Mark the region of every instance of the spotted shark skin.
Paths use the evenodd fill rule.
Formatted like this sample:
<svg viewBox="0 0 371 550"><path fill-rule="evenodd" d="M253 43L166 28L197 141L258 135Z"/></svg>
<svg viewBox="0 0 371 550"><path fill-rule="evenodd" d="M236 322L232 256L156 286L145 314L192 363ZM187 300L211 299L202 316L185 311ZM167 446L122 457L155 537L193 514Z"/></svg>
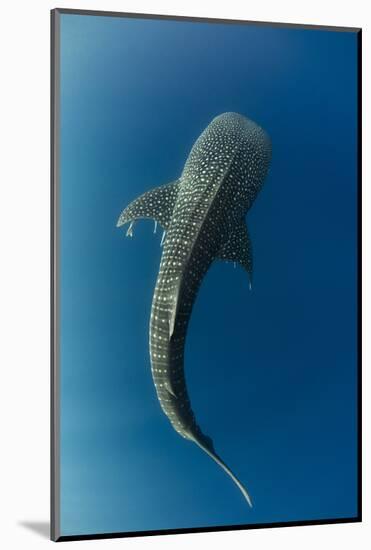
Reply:
<svg viewBox="0 0 371 550"><path fill-rule="evenodd" d="M267 133L254 122L237 113L224 113L213 119L194 144L178 180L146 192L124 209L119 218L117 226L129 225L126 235L133 236L133 223L139 218L151 218L163 228L163 251L151 309L149 341L152 375L160 405L176 431L183 437L194 442L228 473L251 507L252 503L247 490L217 454L212 439L203 432L196 421L187 389L184 368L184 351L188 324L199 287L212 263L219 259L240 264L247 272L251 289L253 267L251 243L246 226L245 216L255 199L267 174L271 156L271 144Z"/></svg>

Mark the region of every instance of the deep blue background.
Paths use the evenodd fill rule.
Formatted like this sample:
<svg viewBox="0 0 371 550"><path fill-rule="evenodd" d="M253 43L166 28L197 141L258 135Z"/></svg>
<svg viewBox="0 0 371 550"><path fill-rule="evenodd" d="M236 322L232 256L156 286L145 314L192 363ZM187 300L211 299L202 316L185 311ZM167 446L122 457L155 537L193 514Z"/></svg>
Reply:
<svg viewBox="0 0 371 550"><path fill-rule="evenodd" d="M356 515L356 34L270 27L61 15L61 521L62 535L349 517ZM251 511L227 475L195 446L176 435L159 407L151 377L148 347L148 327L151 301L160 259L160 231L154 236L152 221L136 223L132 240L115 226L121 210L140 193L178 177L194 141L214 116L226 111L237 111L256 121L270 134L274 153L267 182L247 218L254 248L254 289L249 293L246 272L227 263L215 263L206 277L194 309L186 347L186 375L193 407L202 428L213 438L218 453L247 486L255 503Z"/></svg>

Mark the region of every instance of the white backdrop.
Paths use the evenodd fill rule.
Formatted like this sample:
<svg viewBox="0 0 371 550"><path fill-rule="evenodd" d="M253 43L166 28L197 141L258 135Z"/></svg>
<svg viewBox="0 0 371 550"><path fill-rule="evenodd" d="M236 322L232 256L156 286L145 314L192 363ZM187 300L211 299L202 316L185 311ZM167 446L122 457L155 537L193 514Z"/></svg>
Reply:
<svg viewBox="0 0 371 550"><path fill-rule="evenodd" d="M209 0L145 0L91 0L54 3L46 0L12 2L8 1L6 8L2 4L0 41L1 98L0 107L1 149L0 246L1 383L0 414L0 545L8 550L26 548L30 550L52 544L47 537L49 512L49 9L56 7L141 12L287 22L363 27L364 79L364 97L370 97L370 71L366 69L370 39L368 31L370 20L366 0L339 1L325 0L260 0L254 3L231 0L218 4ZM238 550L248 545L256 550L267 548L304 549L335 547L339 550L352 548L363 549L368 547L366 540L371 531L369 526L370 508L369 476L367 470L364 474L364 523L308 527L271 529L221 533L182 535L68 543L70 548L86 546L99 547L124 545L129 549L167 549L176 544L180 550L195 545L231 546ZM370 208L369 165L366 154L369 149L370 113L368 103L364 108L364 282L364 367L370 363L370 345L366 340L370 325L370 293L367 282L370 278L370 261L366 251L371 230L367 207ZM370 399L364 398L364 465L369 459L369 437ZM366 397L369 389L369 375L364 371L363 391Z"/></svg>

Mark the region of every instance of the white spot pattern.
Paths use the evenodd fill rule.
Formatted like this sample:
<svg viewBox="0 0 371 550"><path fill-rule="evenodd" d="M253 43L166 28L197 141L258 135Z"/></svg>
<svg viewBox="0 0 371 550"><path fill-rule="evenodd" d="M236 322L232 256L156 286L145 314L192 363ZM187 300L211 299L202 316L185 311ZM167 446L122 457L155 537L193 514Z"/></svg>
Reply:
<svg viewBox="0 0 371 550"><path fill-rule="evenodd" d="M270 141L265 131L252 121L236 113L224 113L214 119L196 141L189 155L180 178L175 182L145 193L126 208L119 218L118 226L131 222L127 235L132 235L132 222L138 218L151 217L165 229L162 241L163 251L153 299L150 323L150 353L153 378L161 407L178 433L206 447L216 457L211 439L203 433L195 420L187 390L183 364L185 339L189 320L199 287L212 262L217 258L241 264L249 274L251 289L252 273L252 259L251 244L244 217L255 199L267 174L271 153ZM240 483L224 465L235 482Z"/></svg>

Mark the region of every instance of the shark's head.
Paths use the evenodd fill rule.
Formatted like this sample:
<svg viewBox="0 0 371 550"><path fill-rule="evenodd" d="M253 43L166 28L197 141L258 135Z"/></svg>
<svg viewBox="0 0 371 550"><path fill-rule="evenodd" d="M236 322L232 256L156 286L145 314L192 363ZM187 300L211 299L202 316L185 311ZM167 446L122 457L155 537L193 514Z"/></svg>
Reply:
<svg viewBox="0 0 371 550"><path fill-rule="evenodd" d="M247 211L255 199L267 174L271 156L271 144L269 136L261 127L251 120L240 114L232 112L226 112L214 118L195 143L184 169L184 174L188 179L205 181L205 185L221 187L230 199L230 206L243 213Z"/></svg>

